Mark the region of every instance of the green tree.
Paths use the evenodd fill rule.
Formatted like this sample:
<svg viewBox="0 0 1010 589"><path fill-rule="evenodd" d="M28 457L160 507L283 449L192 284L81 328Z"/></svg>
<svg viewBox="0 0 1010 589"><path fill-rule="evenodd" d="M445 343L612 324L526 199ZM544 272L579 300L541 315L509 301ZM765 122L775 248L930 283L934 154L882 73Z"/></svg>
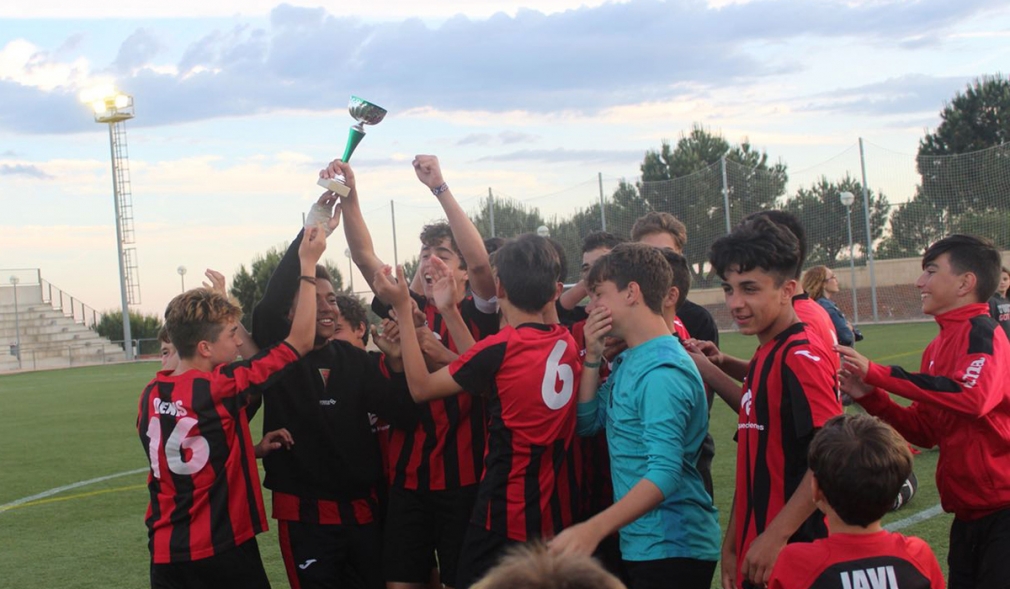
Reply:
<svg viewBox="0 0 1010 589"><path fill-rule="evenodd" d="M271 247L265 253L255 256L248 270L243 263L231 278L230 294L238 300L243 310L242 324L251 331L252 311L265 292L268 281L288 248L288 243L278 247ZM323 260L323 264L327 269L333 279L334 290L344 291L342 274L336 265L328 260Z"/></svg>
<svg viewBox="0 0 1010 589"><path fill-rule="evenodd" d="M1005 188L1010 182L1010 80L998 74L976 79L944 106L940 114L941 123L935 131L926 134L920 142L917 161L921 182L912 200L894 210L891 221L891 234L881 248L883 256L918 256L935 240L950 232L972 229L1003 244L1010 240L1010 227L1006 223L982 221L987 217L994 220L1010 209L1010 192Z"/></svg>
<svg viewBox="0 0 1010 589"><path fill-rule="evenodd" d="M848 232L846 219L847 211L840 201L839 196L842 192L850 192L856 197L851 207L852 234L853 242L858 246L866 243L866 226L861 183L847 175L843 179L831 183L825 176L808 188L800 188L795 196L787 201L784 208L797 216L805 229L808 244L807 265L832 265L841 258L848 258ZM881 238L887 219L890 207L885 195L868 190L871 232L873 243ZM865 245L859 248L865 258Z"/></svg>
<svg viewBox="0 0 1010 589"><path fill-rule="evenodd" d="M688 241L684 254L692 264L697 279L705 279L702 272L710 243L726 231L726 212L724 203L722 158L726 160L725 173L730 205L730 225L735 224L749 213L773 207L777 198L784 195L788 178L785 163L769 164L768 154L756 150L746 141L733 147L722 137L696 124L688 134L682 136L675 146L664 140L659 151L648 150L641 166L641 181L634 187L623 181L613 196L614 204L623 209L620 216L629 227L633 219L650 210L665 211L677 216L687 227Z"/></svg>
<svg viewBox="0 0 1010 589"><path fill-rule="evenodd" d="M485 239L494 236L508 238L535 231L538 227L546 223L538 208L531 208L518 201L508 198L497 197L482 199L479 210L469 216L480 233ZM493 200L494 231L492 231L491 216L491 204Z"/></svg>
<svg viewBox="0 0 1010 589"><path fill-rule="evenodd" d="M156 354L160 346L156 340L163 323L162 318L156 314L146 315L132 309L129 313L130 321L131 337L135 340L148 340L141 341L138 350L140 354ZM123 319L121 310L108 310L102 312L100 319L94 328L98 334L112 341L123 341Z"/></svg>

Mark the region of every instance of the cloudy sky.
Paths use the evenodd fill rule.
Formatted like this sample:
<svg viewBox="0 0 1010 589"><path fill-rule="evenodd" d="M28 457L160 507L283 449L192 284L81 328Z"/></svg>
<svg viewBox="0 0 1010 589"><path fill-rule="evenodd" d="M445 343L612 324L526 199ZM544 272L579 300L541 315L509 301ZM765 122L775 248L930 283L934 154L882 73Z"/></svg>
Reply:
<svg viewBox="0 0 1010 589"><path fill-rule="evenodd" d="M81 90L106 81L135 96L137 118L127 123L142 310L157 314L181 286L176 267L186 265L189 287L208 266L232 275L239 264L295 235L301 214L318 194L313 180L319 168L342 152L350 119L345 107L349 94L360 95L390 110L385 122L372 128L354 156L363 206L383 259L393 260L390 200L394 200L400 261L415 254L417 227L440 214L431 197L414 177L408 161L417 153L439 154L447 181L468 210L489 191L523 200L549 214L563 214L598 198L598 172L609 192L620 177L634 178L644 152L700 123L735 143L745 139L789 166L792 187L859 168L857 139L866 140L870 187L885 187L893 203L907 198L915 181L911 158L925 129L936 128L943 103L978 75L996 73L1010 61L1010 8L1004 0L687 0L618 2L462 0L344 2L245 0L104 3L76 0L0 0L0 269L41 268L43 277L99 310L118 306L118 291L108 132L77 99ZM346 269L345 243L338 233L326 256Z"/></svg>

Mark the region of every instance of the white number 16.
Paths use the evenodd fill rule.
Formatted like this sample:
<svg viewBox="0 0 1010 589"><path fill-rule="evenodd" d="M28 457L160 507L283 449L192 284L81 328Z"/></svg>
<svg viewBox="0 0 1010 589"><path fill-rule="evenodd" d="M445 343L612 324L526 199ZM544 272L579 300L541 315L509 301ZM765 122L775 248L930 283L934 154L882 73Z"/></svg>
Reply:
<svg viewBox="0 0 1010 589"><path fill-rule="evenodd" d="M189 417L179 419L165 444L165 452L169 469L174 473L180 475L191 475L201 470L207 463L209 459L209 445L205 437L199 435L188 437L190 433L197 423L196 419ZM147 431L150 440L149 449L150 460L153 474L157 478L161 478L159 449L162 443L161 423L157 415L151 418ZM189 461L183 459L183 449L190 450L191 454Z"/></svg>

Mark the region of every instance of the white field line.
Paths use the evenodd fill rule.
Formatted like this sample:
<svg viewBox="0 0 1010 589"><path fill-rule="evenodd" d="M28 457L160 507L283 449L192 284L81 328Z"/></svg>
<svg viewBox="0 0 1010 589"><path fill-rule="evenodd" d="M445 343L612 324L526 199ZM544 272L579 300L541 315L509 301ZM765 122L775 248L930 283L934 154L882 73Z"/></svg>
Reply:
<svg viewBox="0 0 1010 589"><path fill-rule="evenodd" d="M78 482L47 490L37 494L19 499L2 505L0 505L0 513L29 502L49 497L69 490L94 484L121 477L150 471L148 467L105 476Z"/></svg>
<svg viewBox="0 0 1010 589"><path fill-rule="evenodd" d="M912 515L906 518L896 521L884 526L885 529L892 532L898 531L937 516L943 513L941 505L935 505L935 506Z"/></svg>

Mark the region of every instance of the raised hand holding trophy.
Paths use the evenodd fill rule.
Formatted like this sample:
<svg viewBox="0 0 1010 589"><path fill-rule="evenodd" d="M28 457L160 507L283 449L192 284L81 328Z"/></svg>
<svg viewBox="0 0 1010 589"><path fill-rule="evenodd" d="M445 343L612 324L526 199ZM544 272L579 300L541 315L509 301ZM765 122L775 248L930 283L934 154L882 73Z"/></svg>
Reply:
<svg viewBox="0 0 1010 589"><path fill-rule="evenodd" d="M351 126L345 150L341 158L342 162L348 162L355 149L365 135L364 125L375 125L382 121L387 113L385 109L357 97L352 96L349 102L348 108L351 115L358 123ZM317 180L318 185L343 197L347 196L350 190L339 177L334 179L321 178Z"/></svg>

